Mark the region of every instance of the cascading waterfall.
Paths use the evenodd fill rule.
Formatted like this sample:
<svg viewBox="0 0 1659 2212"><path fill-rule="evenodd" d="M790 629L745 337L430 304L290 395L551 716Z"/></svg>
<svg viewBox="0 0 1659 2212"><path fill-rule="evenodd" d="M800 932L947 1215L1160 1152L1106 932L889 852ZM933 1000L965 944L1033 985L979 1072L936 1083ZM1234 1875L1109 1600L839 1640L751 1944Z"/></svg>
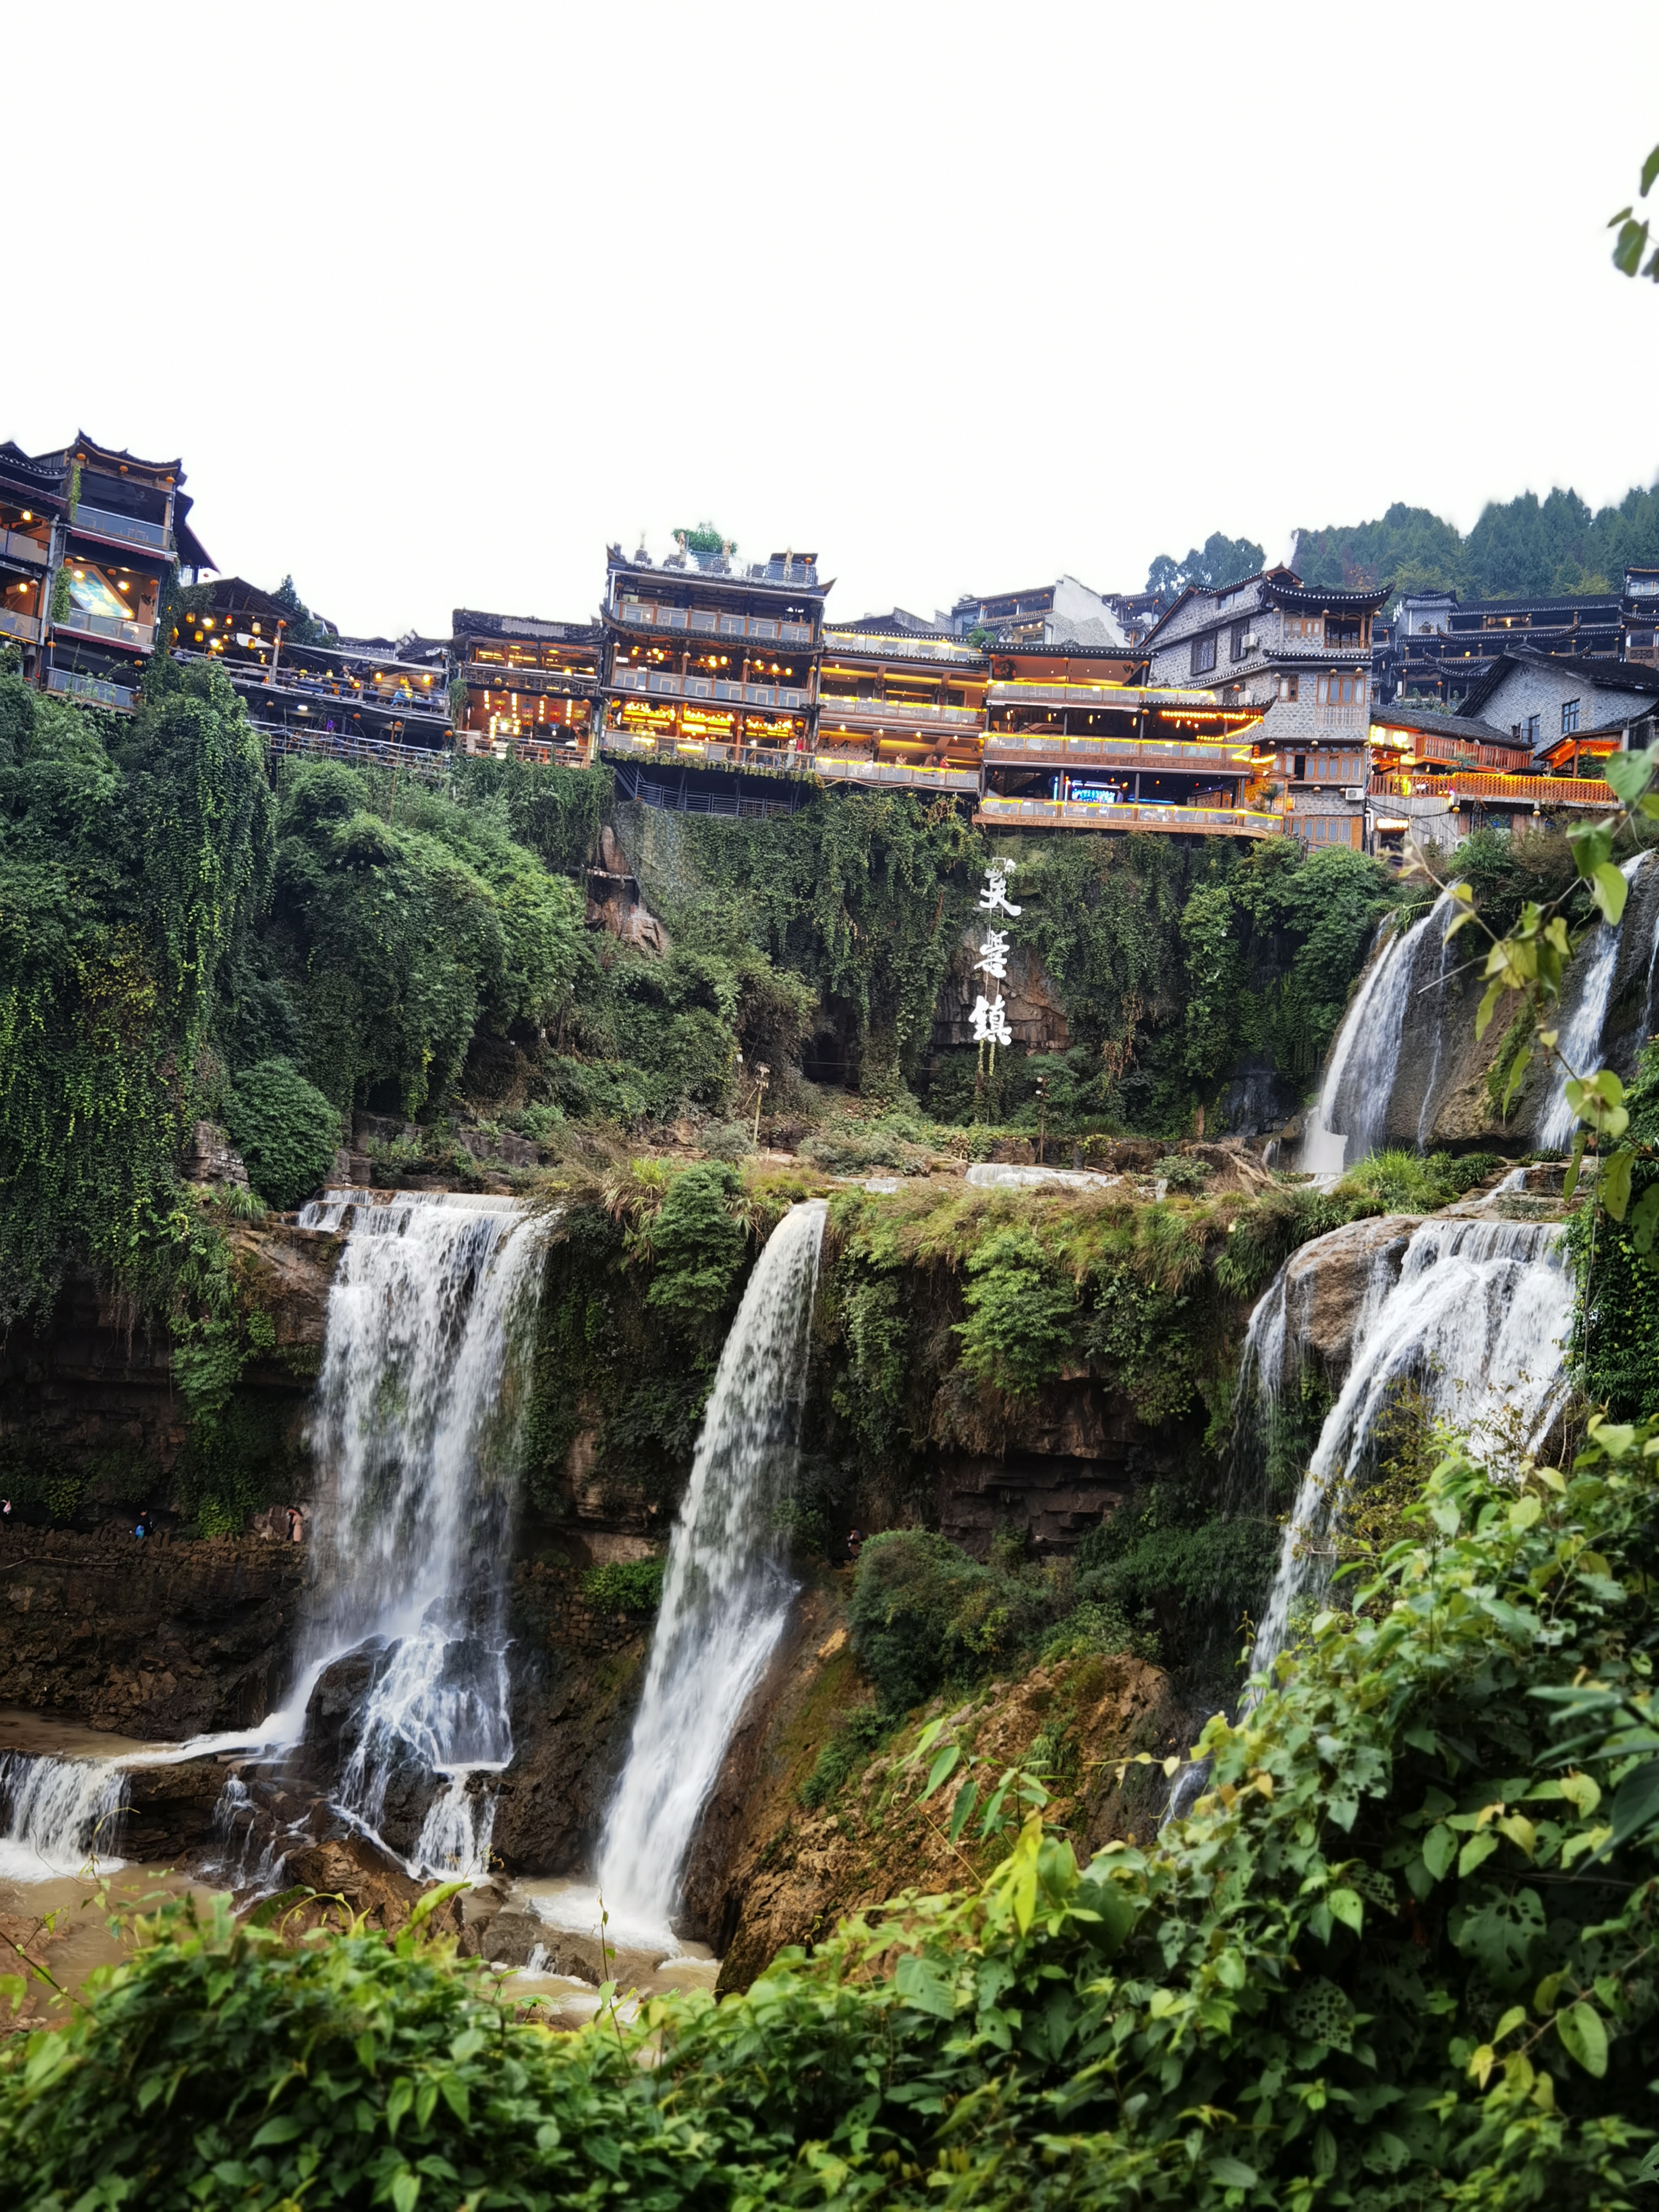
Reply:
<svg viewBox="0 0 1659 2212"><path fill-rule="evenodd" d="M1300 1166L1323 1182L1334 1181L1347 1165L1373 1151L1384 1129L1395 1086L1406 1015L1419 951L1430 942L1443 947L1443 932L1454 904L1449 893L1442 893L1426 915L1402 936L1391 936L1373 960L1333 1045L1317 1106L1301 1147Z"/></svg>
<svg viewBox="0 0 1659 2212"><path fill-rule="evenodd" d="M1593 1073L1601 1066L1602 1036L1621 939L1619 927L1603 921L1570 971L1559 1030L1559 1050L1565 1067L1557 1072L1537 1124L1537 1141L1540 1150L1561 1150L1571 1144L1577 1120L1566 1098L1567 1069L1584 1076ZM1621 872L1628 884L1650 855L1642 852L1622 864Z"/></svg>
<svg viewBox="0 0 1659 2212"><path fill-rule="evenodd" d="M614 1917L625 1926L665 1931L676 1903L684 1860L736 1724L777 1643L795 1592L785 1566L776 1510L792 1480L799 1450L799 1424L825 1206L816 1200L794 1206L774 1230L755 1267L721 1356L697 1443L690 1484L672 1535L660 1609L628 1759L605 1821L599 1862L599 1887Z"/></svg>
<svg viewBox="0 0 1659 2212"><path fill-rule="evenodd" d="M127 1800L127 1773L111 1760L0 1753L0 1809L4 1814L4 1830L0 1834L0 1878L25 1882L76 1874L95 1860L100 1871L118 1871L125 1863L112 1849Z"/></svg>
<svg viewBox="0 0 1659 2212"><path fill-rule="evenodd" d="M1414 1382L1431 1414L1500 1444L1509 1441L1501 1425L1512 1422L1518 1440L1534 1447L1547 1436L1565 1400L1565 1352L1571 1323L1572 1285L1564 1261L1560 1224L1435 1218L1420 1224L1407 1244L1397 1279L1362 1319L1346 1381L1325 1421L1281 1543L1279 1560L1251 1657L1254 1674L1267 1670L1287 1642L1295 1614L1329 1582L1334 1523L1345 1492L1362 1471L1379 1416L1401 1383Z"/></svg>
<svg viewBox="0 0 1659 2212"><path fill-rule="evenodd" d="M413 1193L379 1200L365 1191L334 1191L301 1212L301 1226L337 1227L349 1215L349 1236L330 1297L314 1439L334 1483L331 1510L321 1532L318 1595L300 1673L299 1710L325 1666L365 1646L376 1653L337 1798L343 1812L378 1834L392 1778L413 1770L444 1779L408 1863L412 1873L478 1875L487 1867L494 1797L467 1785L480 1771L499 1771L513 1754L500 1575L511 1510L510 1462L516 1415L515 1364L538 1292L544 1227L508 1199Z"/></svg>

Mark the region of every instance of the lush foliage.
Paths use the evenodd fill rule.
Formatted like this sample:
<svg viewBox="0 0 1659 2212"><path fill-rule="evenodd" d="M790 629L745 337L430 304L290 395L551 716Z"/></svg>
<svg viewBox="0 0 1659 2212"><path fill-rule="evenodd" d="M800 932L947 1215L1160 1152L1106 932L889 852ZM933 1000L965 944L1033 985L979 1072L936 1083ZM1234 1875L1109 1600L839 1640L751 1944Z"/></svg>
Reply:
<svg viewBox="0 0 1659 2212"><path fill-rule="evenodd" d="M1630 1210L1624 1221L1614 1220L1596 1206L1583 1208L1572 1218L1568 1233L1581 1287L1583 1386L1589 1398L1621 1420L1659 1415L1659 1274L1650 1264L1652 1238L1639 1249L1637 1226L1659 1182L1659 1048L1650 1047L1641 1060L1638 1079L1627 1097L1631 1139L1641 1151L1632 1170Z"/></svg>
<svg viewBox="0 0 1659 2212"><path fill-rule="evenodd" d="M246 1164L252 1188L270 1205L284 1211L295 1206L323 1182L340 1139L340 1117L324 1096L284 1058L273 1058L247 1067L235 1079L226 1102L226 1123L230 1135Z"/></svg>
<svg viewBox="0 0 1659 2212"><path fill-rule="evenodd" d="M1164 553L1156 556L1150 565L1146 589L1170 601L1189 585L1219 589L1261 572L1267 564L1262 546L1243 538L1231 539L1217 532L1207 538L1201 550L1193 548L1181 562Z"/></svg>
<svg viewBox="0 0 1659 2212"><path fill-rule="evenodd" d="M550 874L483 808L408 788L380 797L372 777L325 761L290 767L281 786L270 951L297 1018L302 1070L339 1107L374 1103L411 1115L455 1083L476 1031L546 1023L575 977L580 905L573 885Z"/></svg>
<svg viewBox="0 0 1659 2212"><path fill-rule="evenodd" d="M1618 504L1593 511L1574 491L1555 489L1542 501L1531 491L1486 507L1467 538L1427 509L1395 503L1376 521L1301 532L1297 567L1307 582L1334 588L1360 589L1391 582L1397 590L1452 589L1470 599L1620 591L1626 565L1659 562L1659 489L1632 489Z"/></svg>
<svg viewBox="0 0 1659 2212"><path fill-rule="evenodd" d="M584 1600L596 1609L614 1612L653 1613L660 1601L665 1563L662 1557L608 1562L586 1571L580 1585Z"/></svg>
<svg viewBox="0 0 1659 2212"><path fill-rule="evenodd" d="M42 697L15 678L0 674L0 1313L44 1302L65 1264L88 1261L108 1279L131 1281L165 1245L178 1156L194 1112L216 988L254 912L268 856L270 799L261 748L222 674L158 664L139 714L129 724L113 725Z"/></svg>
<svg viewBox="0 0 1659 2212"><path fill-rule="evenodd" d="M11 2049L0 2072L0 2158L27 2212L76 2203L355 2203L584 2204L622 2196L662 2208L803 2203L1302 2212L1346 2203L1370 2212L1516 2212L1546 2197L1571 2212L1616 2212L1648 2202L1659 1996L1651 1966L1659 1879L1659 1759L1654 1758L1651 1443L1603 1428L1576 1468L1497 1480L1454 1455L1432 1477L1413 1540L1395 1547L1357 1617L1322 1620L1247 1717L1206 1730L1211 1773L1191 1816L1142 1844L1110 1844L1085 1869L1036 1810L982 1889L962 1900L903 1898L847 1925L809 1957L787 1951L741 1999L657 2001L631 2030L606 2020L567 2042L508 2017L415 1936L308 1939L294 1948L177 1907L72 2019Z"/></svg>
<svg viewBox="0 0 1659 2212"><path fill-rule="evenodd" d="M1373 1200L1382 1211L1429 1213L1449 1204L1496 1172L1503 1164L1496 1156L1479 1152L1454 1156L1442 1152L1429 1156L1395 1148L1372 1154L1358 1163L1345 1175L1336 1191L1337 1197L1361 1196Z"/></svg>

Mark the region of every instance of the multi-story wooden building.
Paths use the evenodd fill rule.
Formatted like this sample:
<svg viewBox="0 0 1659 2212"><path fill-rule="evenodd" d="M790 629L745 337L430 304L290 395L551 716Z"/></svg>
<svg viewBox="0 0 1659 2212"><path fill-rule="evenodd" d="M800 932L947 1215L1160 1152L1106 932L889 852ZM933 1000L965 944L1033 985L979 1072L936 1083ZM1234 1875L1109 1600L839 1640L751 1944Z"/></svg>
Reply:
<svg viewBox="0 0 1659 2212"><path fill-rule="evenodd" d="M1138 682L1145 664L1131 649L998 649L994 650L978 820L988 826L1052 827L1255 836L1278 834L1283 825L1264 799L1263 763L1255 743L1264 710L1193 688L1150 688Z"/></svg>
<svg viewBox="0 0 1659 2212"><path fill-rule="evenodd" d="M1620 594L1606 594L1479 601L1465 605L1449 590L1404 594L1390 623L1376 624L1373 672L1376 698L1385 705L1399 699L1443 702L1448 712L1466 702L1498 656L1522 644L1534 653L1584 661L1616 661L1624 657L1627 618Z"/></svg>
<svg viewBox="0 0 1659 2212"><path fill-rule="evenodd" d="M459 745L468 752L513 753L519 757L585 763L591 757L605 635L600 623L550 622L458 609L453 611L450 654Z"/></svg>
<svg viewBox="0 0 1659 2212"><path fill-rule="evenodd" d="M12 444L0 449L0 603L8 611L0 633L25 647L27 672L40 686L64 697L123 714L136 709L144 667L155 647L157 623L166 585L176 568L211 565L187 520L191 507L179 461L150 462L96 444L82 434L69 447L31 457Z"/></svg>
<svg viewBox="0 0 1659 2212"><path fill-rule="evenodd" d="M1253 708L1261 719L1257 741L1279 787L1285 829L1315 844L1363 845L1370 708L1371 629L1385 592L1346 592L1304 586L1292 571L1279 568L1223 587L1188 586L1153 627L1145 642L1152 684L1199 688L1219 703Z"/></svg>
<svg viewBox="0 0 1659 2212"><path fill-rule="evenodd" d="M1628 567L1625 572L1621 615L1624 634L1624 656L1626 660L1647 667L1659 666L1659 567Z"/></svg>
<svg viewBox="0 0 1659 2212"><path fill-rule="evenodd" d="M984 731L988 663L986 653L946 630L924 628L895 612L823 628L815 763L826 779L866 784L896 782L919 787L977 791Z"/></svg>
<svg viewBox="0 0 1659 2212"><path fill-rule="evenodd" d="M796 764L813 750L824 600L830 586L819 584L815 555L785 552L760 563L738 564L725 555L679 555L658 567L641 551L630 562L611 548L603 611L602 748L622 757L662 757L679 763L761 769Z"/></svg>

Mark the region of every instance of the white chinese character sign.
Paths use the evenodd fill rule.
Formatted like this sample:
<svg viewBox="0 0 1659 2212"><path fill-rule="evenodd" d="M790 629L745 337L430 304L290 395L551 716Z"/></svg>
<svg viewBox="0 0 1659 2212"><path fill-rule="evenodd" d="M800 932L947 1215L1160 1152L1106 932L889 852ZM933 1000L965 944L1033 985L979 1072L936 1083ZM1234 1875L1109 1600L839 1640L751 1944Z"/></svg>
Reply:
<svg viewBox="0 0 1659 2212"><path fill-rule="evenodd" d="M972 1037L982 1054L988 1044L993 1069L996 1045L1011 1046L1013 1040L1000 988L1008 973L1009 932L990 927L988 921L975 967L996 990L996 997L988 1000L981 990L969 1015ZM998 915L1017 917L1023 910L1008 898L1008 879L1014 872L1016 863L1005 860L993 863L988 869L986 884L979 896L980 909L988 917Z"/></svg>

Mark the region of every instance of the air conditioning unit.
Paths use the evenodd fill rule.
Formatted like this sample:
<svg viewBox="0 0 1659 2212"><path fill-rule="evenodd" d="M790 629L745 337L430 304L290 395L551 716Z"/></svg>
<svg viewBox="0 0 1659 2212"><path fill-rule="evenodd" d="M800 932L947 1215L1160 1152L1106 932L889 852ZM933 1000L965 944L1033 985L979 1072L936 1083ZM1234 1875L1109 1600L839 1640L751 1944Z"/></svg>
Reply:
<svg viewBox="0 0 1659 2212"><path fill-rule="evenodd" d="M1261 641L1256 634L1246 634L1242 640L1242 647L1245 652L1254 651L1259 648Z"/></svg>
<svg viewBox="0 0 1659 2212"><path fill-rule="evenodd" d="M1355 802L1362 800L1364 796L1364 787L1342 787L1342 797L1346 801Z"/></svg>

